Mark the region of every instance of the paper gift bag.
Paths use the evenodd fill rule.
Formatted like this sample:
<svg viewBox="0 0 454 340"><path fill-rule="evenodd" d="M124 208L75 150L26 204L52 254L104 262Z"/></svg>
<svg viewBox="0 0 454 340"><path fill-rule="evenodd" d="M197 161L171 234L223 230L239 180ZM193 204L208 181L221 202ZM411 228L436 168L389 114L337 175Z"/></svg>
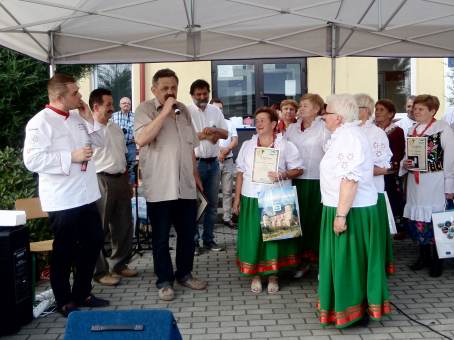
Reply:
<svg viewBox="0 0 454 340"><path fill-rule="evenodd" d="M280 186L267 189L259 193L258 203L260 214L262 237L263 241L273 241L299 237L302 235L299 215L299 208L296 187L292 186Z"/></svg>
<svg viewBox="0 0 454 340"><path fill-rule="evenodd" d="M397 230L395 221L391 206L389 200L388 196L386 192L384 192L385 199L386 203L387 214L389 227L390 229L390 234L394 235L397 234Z"/></svg>
<svg viewBox="0 0 454 340"><path fill-rule="evenodd" d="M440 258L450 258L454 257L454 210L431 214L432 218L434 231L434 235L438 254Z"/></svg>

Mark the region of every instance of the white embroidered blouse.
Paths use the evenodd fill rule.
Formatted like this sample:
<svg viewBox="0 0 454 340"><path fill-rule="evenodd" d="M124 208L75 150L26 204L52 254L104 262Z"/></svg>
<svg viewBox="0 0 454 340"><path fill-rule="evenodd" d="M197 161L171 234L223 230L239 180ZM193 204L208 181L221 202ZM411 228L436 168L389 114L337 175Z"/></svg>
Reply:
<svg viewBox="0 0 454 340"><path fill-rule="evenodd" d="M372 120L368 120L362 125L360 125L367 137L372 148L374 166L381 168L389 169L391 166L390 162L392 155L393 155L389 146L389 141L385 131L375 125ZM384 193L384 175L380 175L378 176L374 176L374 182L378 193Z"/></svg>
<svg viewBox="0 0 454 340"><path fill-rule="evenodd" d="M325 206L334 207L338 206L340 186L342 178L358 182L358 188L353 203L352 207L365 207L375 205L377 201L377 192L373 178L373 166L374 166L370 144L363 130L358 126L358 122L344 124L335 130L325 148L326 152L320 164L320 182L322 202Z"/></svg>
<svg viewBox="0 0 454 340"><path fill-rule="evenodd" d="M303 162L304 173L297 179L320 179L320 162L324 155L323 147L330 138L331 134L326 128L324 123L321 119L321 117L317 117L312 123L310 127L303 130L301 128L302 121L301 117L296 123L291 124L288 128L284 136L288 140L296 146L299 152Z"/></svg>
<svg viewBox="0 0 454 340"><path fill-rule="evenodd" d="M281 184L276 183L272 184L258 184L252 182L252 173L255 148L257 147L257 140L258 136L254 135L250 140L244 142L242 145L236 160L237 171L243 173L243 182L241 192L242 195L248 197L257 198L259 192L274 186L284 185L286 186L291 185L291 180L282 181ZM274 147L280 150L279 159L278 171L282 172L293 169L300 169L303 167L303 163L295 145L283 138L281 134L278 134L274 143Z"/></svg>

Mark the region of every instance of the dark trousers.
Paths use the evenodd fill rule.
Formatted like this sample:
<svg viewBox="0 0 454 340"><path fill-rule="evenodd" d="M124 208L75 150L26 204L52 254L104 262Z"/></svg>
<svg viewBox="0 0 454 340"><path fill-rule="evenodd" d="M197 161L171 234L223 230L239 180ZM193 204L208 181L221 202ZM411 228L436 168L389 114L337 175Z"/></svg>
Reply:
<svg viewBox="0 0 454 340"><path fill-rule="evenodd" d="M172 285L175 279L179 281L185 281L190 277L193 266L194 252L195 246L193 242L196 228L196 200L179 199L177 200L154 202L147 202L147 209L152 227L152 246L154 270L157 277L156 286L162 288ZM169 248L169 233L172 223L177 234L176 257L176 271L174 274Z"/></svg>
<svg viewBox="0 0 454 340"><path fill-rule="evenodd" d="M54 235L53 249L51 258L50 275L51 285L58 307L61 307L69 302L73 302L77 304L82 303L90 294L92 287L91 282L96 262L103 244L103 234L100 216L95 202L80 207L59 211L49 212L49 222ZM74 269L72 290L70 283L70 274L72 266Z"/></svg>

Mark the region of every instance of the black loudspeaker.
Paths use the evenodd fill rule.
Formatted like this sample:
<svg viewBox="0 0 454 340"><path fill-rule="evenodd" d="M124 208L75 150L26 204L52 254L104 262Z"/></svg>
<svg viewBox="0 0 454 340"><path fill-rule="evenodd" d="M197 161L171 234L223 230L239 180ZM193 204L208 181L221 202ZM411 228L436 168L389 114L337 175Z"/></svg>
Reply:
<svg viewBox="0 0 454 340"><path fill-rule="evenodd" d="M19 331L22 326L30 322L33 318L33 303L31 277L31 262L28 232L26 226L0 227L0 267L3 274L0 280L0 335L5 335L14 333Z"/></svg>

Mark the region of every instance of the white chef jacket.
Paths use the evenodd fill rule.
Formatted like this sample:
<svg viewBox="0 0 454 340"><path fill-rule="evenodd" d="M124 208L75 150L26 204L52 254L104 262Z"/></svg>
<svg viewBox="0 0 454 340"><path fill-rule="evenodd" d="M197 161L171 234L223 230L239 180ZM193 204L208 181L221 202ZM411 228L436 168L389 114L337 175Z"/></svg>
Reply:
<svg viewBox="0 0 454 340"><path fill-rule="evenodd" d="M81 163L71 163L71 152L89 144L93 146L103 146L102 125L96 122L92 125L87 122L79 115L78 111L71 111L68 117L59 114L49 108L45 108L36 114L27 124L23 155L25 166L31 171L39 173L39 195L43 211L59 211L77 207L94 202L100 198L100 194L94 164L89 160L86 171L81 171Z"/></svg>

